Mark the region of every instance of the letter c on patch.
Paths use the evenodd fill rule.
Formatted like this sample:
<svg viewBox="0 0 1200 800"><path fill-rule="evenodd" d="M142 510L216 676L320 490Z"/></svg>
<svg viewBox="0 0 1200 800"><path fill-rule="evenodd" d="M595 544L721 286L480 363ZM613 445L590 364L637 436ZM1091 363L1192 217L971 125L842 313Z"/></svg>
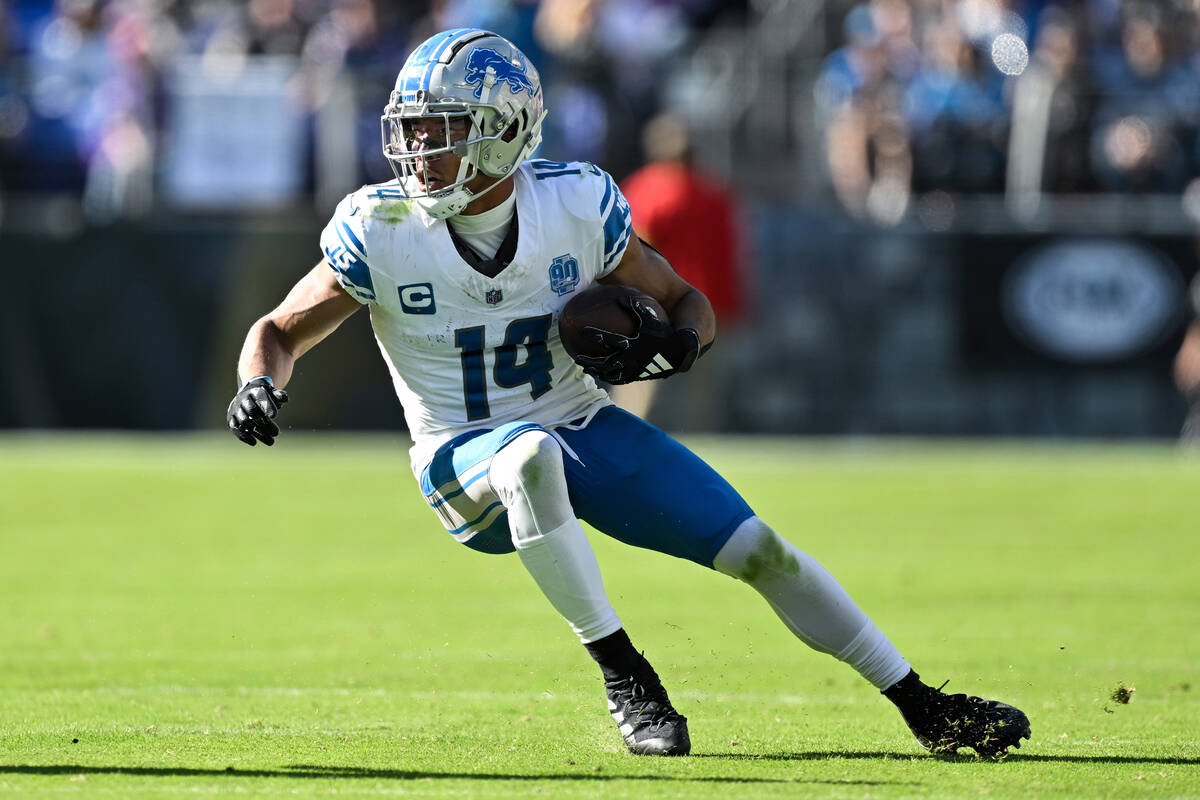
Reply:
<svg viewBox="0 0 1200 800"><path fill-rule="evenodd" d="M433 314L437 311L431 283L419 283L397 287L403 312L410 314Z"/></svg>

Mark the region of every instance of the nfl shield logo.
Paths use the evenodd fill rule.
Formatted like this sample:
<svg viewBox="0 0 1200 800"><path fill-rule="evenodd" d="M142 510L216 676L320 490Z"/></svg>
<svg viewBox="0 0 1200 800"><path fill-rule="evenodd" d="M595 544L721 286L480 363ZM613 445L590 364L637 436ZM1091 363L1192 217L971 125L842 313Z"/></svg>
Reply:
<svg viewBox="0 0 1200 800"><path fill-rule="evenodd" d="M497 289L495 290L488 290L485 296L486 302L491 305L495 305L501 302L503 298L501 290Z"/></svg>

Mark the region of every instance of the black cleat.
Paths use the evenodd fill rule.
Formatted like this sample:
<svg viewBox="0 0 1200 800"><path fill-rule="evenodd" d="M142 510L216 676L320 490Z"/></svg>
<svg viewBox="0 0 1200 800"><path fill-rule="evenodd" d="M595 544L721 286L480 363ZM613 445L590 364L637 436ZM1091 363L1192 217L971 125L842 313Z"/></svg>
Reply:
<svg viewBox="0 0 1200 800"><path fill-rule="evenodd" d="M674 709L660 680L650 664L643 659L636 675L605 682L609 710L617 724L630 752L636 755L688 755L691 747L686 718Z"/></svg>
<svg viewBox="0 0 1200 800"><path fill-rule="evenodd" d="M1029 739L1031 735L1030 723L1025 713L1010 705L998 701L960 694L949 695L921 683L915 672L910 672L906 678L884 692L898 707L906 723L921 745L933 753L951 754L964 747L972 748L982 757L1001 758L1007 755L1009 746L1020 748L1020 739Z"/></svg>

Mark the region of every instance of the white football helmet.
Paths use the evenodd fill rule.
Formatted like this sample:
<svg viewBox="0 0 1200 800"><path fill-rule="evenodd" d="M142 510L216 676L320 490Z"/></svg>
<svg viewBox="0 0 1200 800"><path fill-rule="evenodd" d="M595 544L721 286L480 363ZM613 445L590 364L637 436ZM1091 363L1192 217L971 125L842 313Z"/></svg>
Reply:
<svg viewBox="0 0 1200 800"><path fill-rule="evenodd" d="M405 195L415 199L435 218L455 216L476 196L465 185L478 174L501 178L512 174L541 142L541 125L545 114L539 73L514 44L502 37L486 30L465 28L445 31L428 39L413 51L402 68L381 119L383 151ZM426 159L451 152L462 158L455 182L429 191L416 176L425 173ZM445 135L417 143L411 123L418 118L439 120ZM457 120L458 138L452 138L452 123Z"/></svg>

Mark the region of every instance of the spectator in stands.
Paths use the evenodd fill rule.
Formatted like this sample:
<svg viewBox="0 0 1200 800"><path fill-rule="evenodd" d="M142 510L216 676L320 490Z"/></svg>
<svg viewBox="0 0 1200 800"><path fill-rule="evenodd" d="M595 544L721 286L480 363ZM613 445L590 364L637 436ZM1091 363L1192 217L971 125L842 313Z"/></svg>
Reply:
<svg viewBox="0 0 1200 800"><path fill-rule="evenodd" d="M897 224L908 207L912 174L912 161L908 127L899 110L902 86L915 70L914 48L911 44L909 21L890 3L884 5L879 24L871 6L861 5L852 9L843 22L847 43L826 59L815 87L817 109L825 134L825 157L832 187L843 208L851 215L885 225Z"/></svg>
<svg viewBox="0 0 1200 800"><path fill-rule="evenodd" d="M643 147L649 163L620 184L631 208L634 226L645 240L663 254L687 283L706 294L713 307L725 354L737 352L732 344L746 311L746 289L741 257L737 206L731 191L699 170L694 163L690 135L685 121L676 115L662 114L649 121L643 133ZM708 431L719 427L727 370L720 357L697 364L685 375L665 387L662 381L641 381L613 387L613 399L625 409L644 418L651 412L659 388L669 396L687 399L687 407L675 410L665 419L670 427Z"/></svg>
<svg viewBox="0 0 1200 800"><path fill-rule="evenodd" d="M1007 114L1004 107L999 73L989 64L982 64L978 54L951 19L947 18L927 31L923 49L924 63L906 92L904 103L905 116L910 127L915 164L914 187L918 192L938 189L967 192L998 192L1003 188L1004 152L1007 130Z"/></svg>
<svg viewBox="0 0 1200 800"><path fill-rule="evenodd" d="M1012 207L1019 217L1028 218L1037 212L1042 192L1056 193L1088 190L1086 157L1087 147L1086 116L1090 94L1079 64L1078 34L1073 20L1059 9L1051 8L1041 19L1029 66L1016 80L1013 95L1008 155L1006 189Z"/></svg>
<svg viewBox="0 0 1200 800"><path fill-rule="evenodd" d="M1181 434L1183 440L1192 443L1200 443L1200 271L1192 281L1190 292L1190 301L1192 320L1174 363L1174 377L1176 384L1187 400L1189 409Z"/></svg>
<svg viewBox="0 0 1200 800"><path fill-rule="evenodd" d="M150 2L143 0L0 0L0 179L8 191L91 191L89 205L103 216L121 215L145 185L149 162L164 152L154 139L164 73L177 53L206 54L218 61L261 54L305 55L307 64L325 64L296 80L296 94L316 109L334 81L352 84L359 97L374 96L410 40L447 26L482 24L497 29L542 65L545 89L555 110L545 124L546 147L565 157L600 161L622 175L638 163L636 131L658 108L665 64L686 65L670 58L696 44L695 30L732 10L758 8L745 0L373 0L222 0ZM1102 190L1176 192L1200 167L1200 0L863 0L844 16L844 43L826 58L814 93L832 188L850 214L877 224L893 224L906 216L911 191L1002 191L1006 153L1020 185L1058 192ZM1008 116L1000 90L1004 82L981 55L997 30L1023 32L1022 19L1036 33L1030 67L1014 86L1019 129L1007 143ZM360 141L375 138L377 108L360 100L356 108ZM1045 153L1039 165L1027 143L1045 116ZM377 159L360 163L360 179L382 179Z"/></svg>
<svg viewBox="0 0 1200 800"><path fill-rule="evenodd" d="M106 8L104 17L106 46L122 78L118 84L104 87L96 99L112 112L89 159L83 206L92 222L107 222L123 217L138 217L148 214L153 204L153 113L152 102L156 66L152 61L154 25L151 17L133 4L112 4Z"/></svg>
<svg viewBox="0 0 1200 800"><path fill-rule="evenodd" d="M250 0L239 13L223 14L221 21L206 45L206 51L212 54L233 55L300 55L311 20L300 18L294 0Z"/></svg>
<svg viewBox="0 0 1200 800"><path fill-rule="evenodd" d="M18 23L11 10L8 0L0 0L0 76L6 75L10 67L10 60L20 48Z"/></svg>
<svg viewBox="0 0 1200 800"><path fill-rule="evenodd" d="M595 33L600 3L595 0L546 0L539 5L534 27L537 44L551 58L543 72L547 105L556 109L555 115L548 117L543 129L543 150L562 154L562 158L612 163L606 151L613 123L619 123L621 116L612 112L619 107L620 99L613 90L615 78ZM622 170L616 166L613 171L620 175Z"/></svg>
<svg viewBox="0 0 1200 800"><path fill-rule="evenodd" d="M1104 97L1093 119L1091 156L1094 173L1105 188L1118 191L1178 193L1197 171L1196 152L1184 144L1200 122L1200 78L1186 61L1171 51L1157 6L1143 6L1126 16L1121 32L1121 48L1117 57L1102 55L1093 65L1098 84L1104 88Z"/></svg>
<svg viewBox="0 0 1200 800"><path fill-rule="evenodd" d="M393 176L385 161L379 158L374 144L380 135L379 110L376 99L390 95L402 59L400 54L408 52L412 21L420 15L410 2L407 10L402 4L390 3L384 9L374 0L332 0L328 14L315 25L305 42L303 53L311 108L320 109L339 85L348 96L349 113L355 113L355 136L358 146L353 149L357 167L356 183L384 182Z"/></svg>
<svg viewBox="0 0 1200 800"><path fill-rule="evenodd" d="M901 85L905 85L912 80L920 66L921 55L915 39L915 23L913 9L907 0L871 0L869 8L873 25L882 39L887 70L893 81Z"/></svg>
<svg viewBox="0 0 1200 800"><path fill-rule="evenodd" d="M17 84L14 64L18 41L17 27L5 0L0 0L0 215L3 211L2 192L11 179L10 175L17 167L19 149L27 134L29 117L29 111Z"/></svg>
<svg viewBox="0 0 1200 800"><path fill-rule="evenodd" d="M868 5L859 5L850 10L843 21L844 44L836 49L824 60L814 88L818 113L828 117L859 94L872 92L887 82L887 54L883 37Z"/></svg>
<svg viewBox="0 0 1200 800"><path fill-rule="evenodd" d="M133 4L105 4L91 0L58 0L53 16L34 35L31 51L32 95L41 130L49 133L45 138L35 135L40 157L58 166L57 175L52 165L49 177L50 187L82 189L90 216L99 222L147 212L150 204L150 177L152 170L152 66L149 61L150 39L145 19Z"/></svg>
<svg viewBox="0 0 1200 800"><path fill-rule="evenodd" d="M678 51L687 39L686 18L675 4L638 0L544 0L539 6L533 29L541 49L552 58L542 72L549 106L557 110L547 118L544 130L544 149L562 158L601 161L617 176L631 170L637 163L637 133L657 110L666 57Z"/></svg>

